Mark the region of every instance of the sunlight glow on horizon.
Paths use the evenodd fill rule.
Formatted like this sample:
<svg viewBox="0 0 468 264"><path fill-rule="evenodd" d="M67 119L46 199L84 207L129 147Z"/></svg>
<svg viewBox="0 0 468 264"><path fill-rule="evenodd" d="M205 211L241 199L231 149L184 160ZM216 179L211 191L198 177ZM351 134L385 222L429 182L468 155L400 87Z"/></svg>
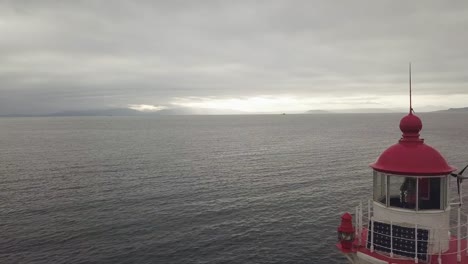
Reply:
<svg viewBox="0 0 468 264"><path fill-rule="evenodd" d="M128 108L144 112L155 112L166 109L187 108L185 109L220 111L220 113L225 110L248 114L257 113L302 113L312 110L316 110L335 111L353 109L375 109L403 111L409 107L409 99L407 95L392 95L384 96L368 95L341 97L327 96L318 96L314 97L306 96L280 95L259 95L248 97L233 97L229 98L215 97L180 97L174 98L165 105L135 104L128 105ZM413 95L413 107L416 112L443 110L453 107L464 107L464 103L453 103L468 101L468 95L448 95L442 98L437 95Z"/></svg>
<svg viewBox="0 0 468 264"><path fill-rule="evenodd" d="M162 110L168 108L165 106L159 106L143 104L131 104L127 106L129 107L127 108L143 112L154 112Z"/></svg>
<svg viewBox="0 0 468 264"><path fill-rule="evenodd" d="M281 112L296 113L305 112L309 110L339 110L363 108L382 109L405 109L409 107L409 99L407 95L397 95L381 96L369 95L342 97L325 96L317 97L303 97L288 95L262 95L262 96L227 98L197 97L175 98L170 104L176 107L180 107L206 109L216 109L233 110L248 113L258 113L262 112L267 113L276 113ZM423 111L432 111L445 109L451 107L463 107L464 105L453 104L455 97L459 102L461 96L468 100L468 95L449 95L444 98L434 95L413 95L413 108Z"/></svg>
<svg viewBox="0 0 468 264"><path fill-rule="evenodd" d="M252 97L226 98L209 98L199 97L177 98L170 104L179 107L206 109L218 109L231 110L249 113L262 112L275 112L282 111L295 112L308 110L313 103L319 103L312 100L306 103L297 98L290 96L256 96Z"/></svg>

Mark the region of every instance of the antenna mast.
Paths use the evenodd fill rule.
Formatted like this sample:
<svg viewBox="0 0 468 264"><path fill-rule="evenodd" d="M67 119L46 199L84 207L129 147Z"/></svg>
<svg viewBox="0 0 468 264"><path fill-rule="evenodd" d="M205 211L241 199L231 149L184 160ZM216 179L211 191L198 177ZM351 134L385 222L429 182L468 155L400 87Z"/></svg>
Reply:
<svg viewBox="0 0 468 264"><path fill-rule="evenodd" d="M411 61L409 64L409 90L410 106L409 113L411 114L413 112L412 103L412 96L411 81Z"/></svg>

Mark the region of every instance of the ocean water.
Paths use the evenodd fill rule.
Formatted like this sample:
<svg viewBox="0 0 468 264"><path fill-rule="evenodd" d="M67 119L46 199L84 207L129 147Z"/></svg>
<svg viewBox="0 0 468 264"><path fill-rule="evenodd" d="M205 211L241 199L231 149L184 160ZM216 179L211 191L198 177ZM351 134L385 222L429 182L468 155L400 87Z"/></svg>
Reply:
<svg viewBox="0 0 468 264"><path fill-rule="evenodd" d="M130 117L6 118L0 118L0 263L314 263L347 263L335 248L337 227L343 212L352 211L359 201L368 199L371 194L372 174L368 164L374 161L385 148L397 142L401 134L397 125L403 114L344 114L337 115L185 116L163 116L150 118ZM437 148L451 164L461 167L468 163L468 114L420 114L424 124L422 135L428 144Z"/></svg>

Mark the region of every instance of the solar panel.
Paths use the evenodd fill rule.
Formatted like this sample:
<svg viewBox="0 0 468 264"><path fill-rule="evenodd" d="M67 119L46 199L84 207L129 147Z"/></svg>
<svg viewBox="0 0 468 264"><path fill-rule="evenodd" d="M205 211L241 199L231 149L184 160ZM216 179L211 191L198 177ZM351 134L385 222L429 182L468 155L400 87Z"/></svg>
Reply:
<svg viewBox="0 0 468 264"><path fill-rule="evenodd" d="M374 226L373 228L371 220L369 223L369 230L373 230L374 234L373 242L374 250L390 253L392 248L394 254L407 257L414 258L416 254L415 251L415 237L416 229L414 228L404 227L396 225L392 225L392 230L390 224L374 221ZM417 247L417 258L424 261L427 261L427 254L429 234L429 230L417 228L417 235L418 240ZM371 232L368 232L367 246L370 250L371 240ZM392 236L390 236L392 231Z"/></svg>

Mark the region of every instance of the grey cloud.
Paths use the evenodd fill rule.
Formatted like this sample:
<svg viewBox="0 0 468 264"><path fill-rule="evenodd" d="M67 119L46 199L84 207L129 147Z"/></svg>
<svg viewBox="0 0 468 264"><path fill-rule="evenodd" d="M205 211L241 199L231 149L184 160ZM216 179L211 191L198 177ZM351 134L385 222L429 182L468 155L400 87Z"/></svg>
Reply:
<svg viewBox="0 0 468 264"><path fill-rule="evenodd" d="M338 96L377 96L406 94L407 80L406 69L408 61L414 62L414 80L419 94L467 94L468 40L465 30L468 25L468 5L463 2L414 1L160 1L3 1L0 7L0 113L46 112L60 110L122 106L130 104L167 104L175 97L234 97L267 94L297 94L303 96L333 95Z"/></svg>

